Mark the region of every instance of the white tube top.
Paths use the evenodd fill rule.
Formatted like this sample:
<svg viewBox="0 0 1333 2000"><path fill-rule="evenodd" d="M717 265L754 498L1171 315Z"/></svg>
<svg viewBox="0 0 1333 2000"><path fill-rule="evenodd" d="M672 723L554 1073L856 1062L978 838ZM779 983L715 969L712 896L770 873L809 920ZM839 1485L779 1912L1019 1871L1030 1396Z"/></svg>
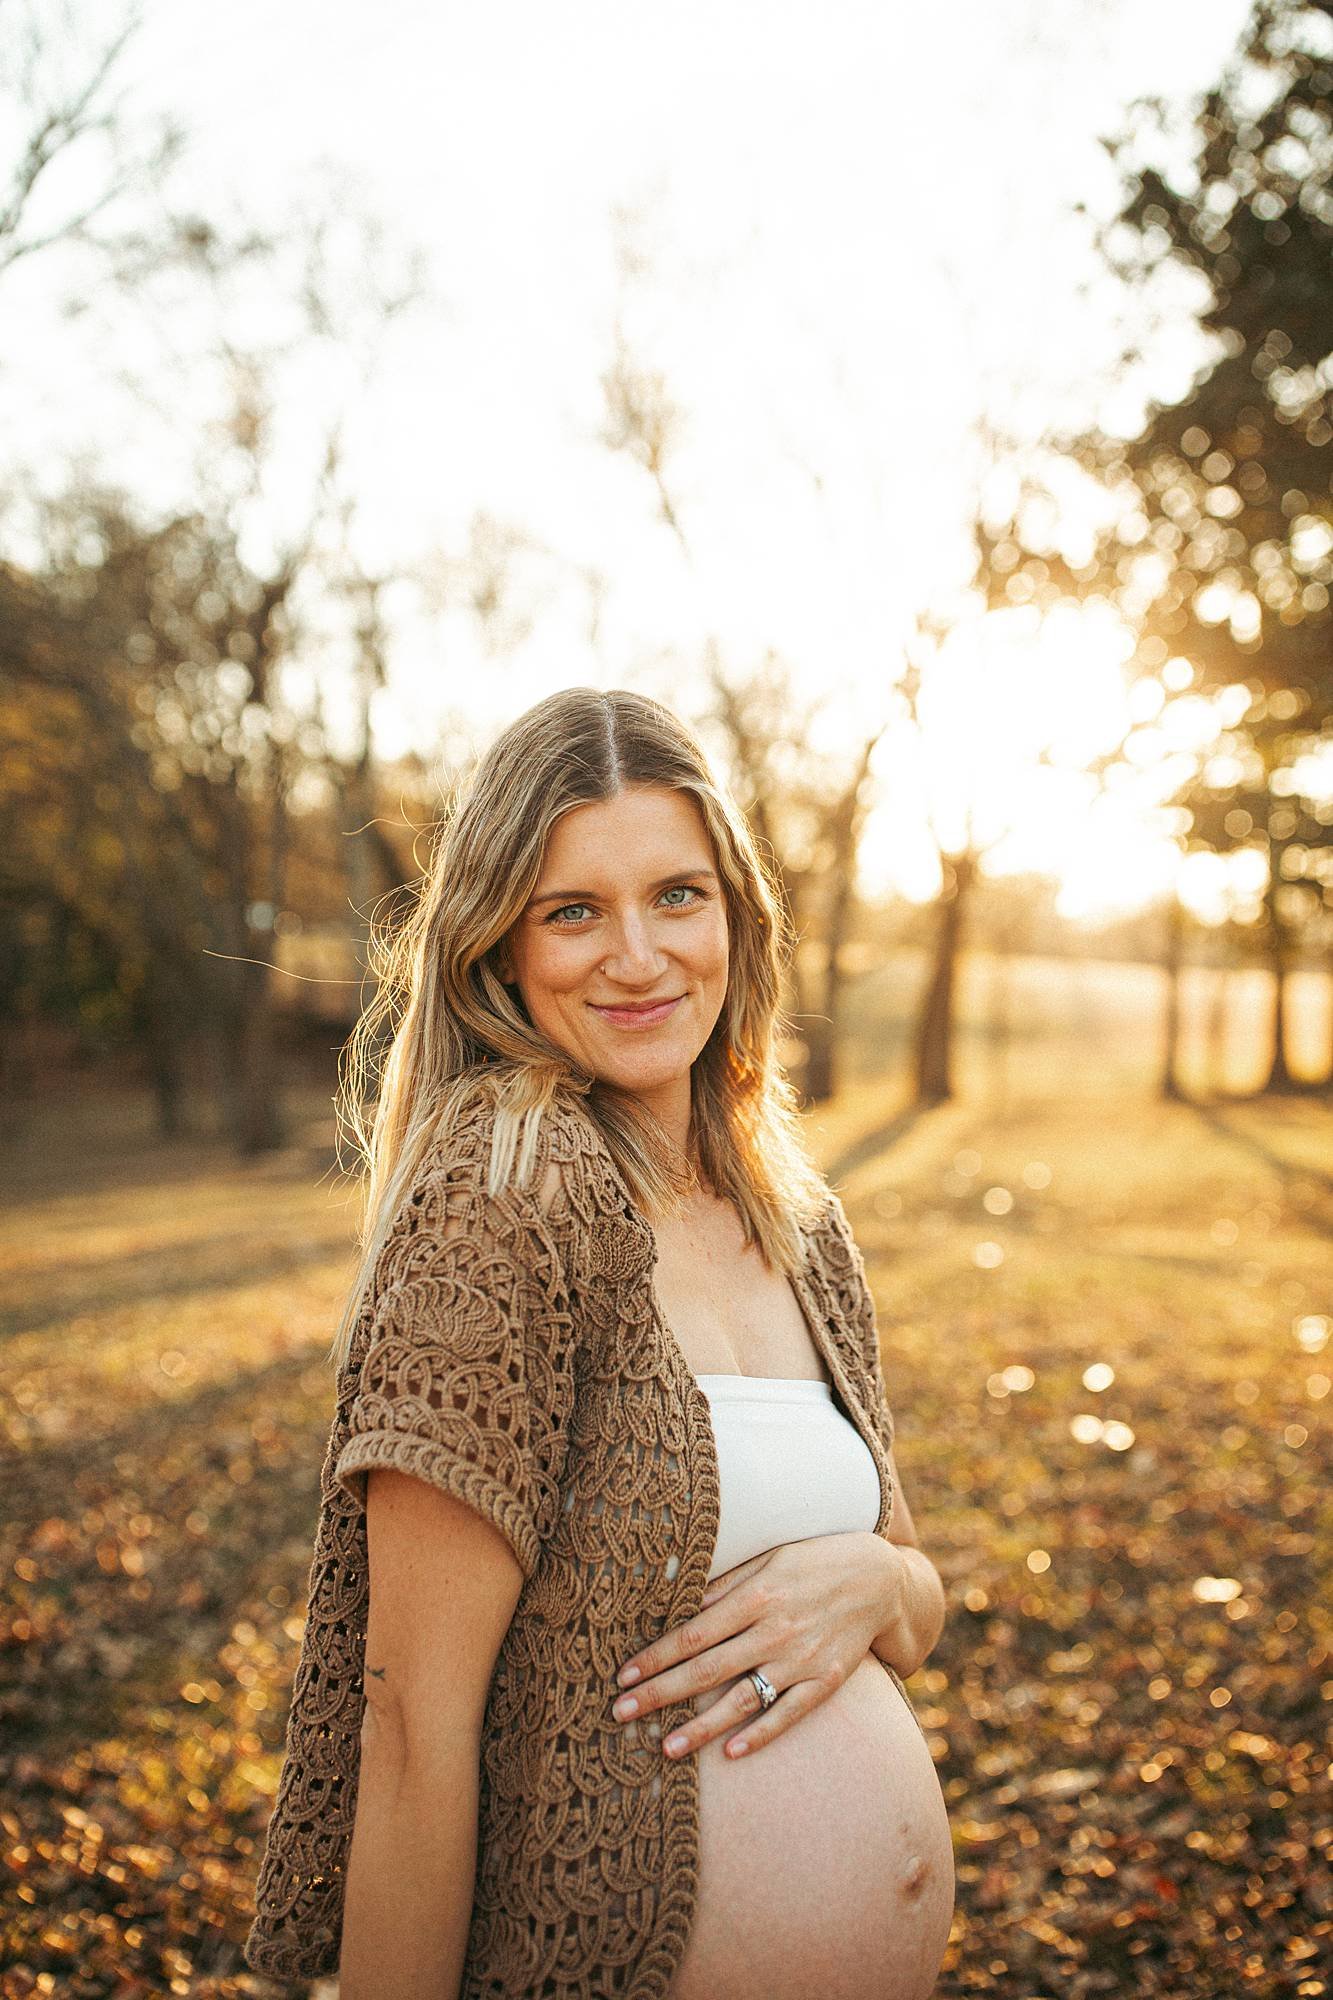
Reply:
<svg viewBox="0 0 1333 2000"><path fill-rule="evenodd" d="M818 1380L703 1374L696 1378L708 1400L719 1465L720 1509L718 1536L709 1580L756 1554L790 1541L856 1530L874 1530L879 1515L880 1493L876 1464L861 1435L837 1405L831 1385Z"/></svg>

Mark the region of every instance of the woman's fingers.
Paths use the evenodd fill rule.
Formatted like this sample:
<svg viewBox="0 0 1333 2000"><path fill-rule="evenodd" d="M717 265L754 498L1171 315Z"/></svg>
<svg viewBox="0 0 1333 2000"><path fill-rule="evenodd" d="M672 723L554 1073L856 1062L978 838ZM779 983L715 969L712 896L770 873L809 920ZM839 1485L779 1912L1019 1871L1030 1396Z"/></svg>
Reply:
<svg viewBox="0 0 1333 2000"><path fill-rule="evenodd" d="M719 1700L663 1741L663 1752L674 1759L697 1752L706 1743L736 1731L723 1746L725 1756L736 1757L768 1744L826 1698L818 1683L803 1680L779 1691L777 1700L764 1712L754 1685L747 1674ZM763 1670L772 1681L776 1671Z"/></svg>
<svg viewBox="0 0 1333 2000"><path fill-rule="evenodd" d="M753 1662L756 1637L754 1631L740 1630L727 1639L720 1639L677 1664L654 1673L648 1680L616 1698L611 1712L618 1722L643 1717L670 1704L699 1695L726 1684L748 1669Z"/></svg>

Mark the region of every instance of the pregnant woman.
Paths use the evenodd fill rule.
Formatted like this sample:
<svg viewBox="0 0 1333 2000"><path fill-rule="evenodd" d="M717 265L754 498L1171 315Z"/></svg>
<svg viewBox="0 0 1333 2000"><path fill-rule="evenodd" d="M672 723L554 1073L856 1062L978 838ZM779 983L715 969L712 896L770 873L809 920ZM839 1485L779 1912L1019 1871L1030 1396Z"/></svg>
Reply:
<svg viewBox="0 0 1333 2000"><path fill-rule="evenodd" d="M933 1763L902 1686L939 1639L945 1596L902 1497L869 1288L841 1206L809 1160L776 1054L779 985L790 940L748 829L680 720L645 697L572 688L537 705L501 735L454 809L353 1044L347 1098L357 1132L367 1051L386 1043L372 1128L364 1253L334 1347L338 1389L284 1759L245 1952L251 1969L291 1978L339 1973L346 2000L923 2000L933 1990L953 1915L952 1843Z"/></svg>

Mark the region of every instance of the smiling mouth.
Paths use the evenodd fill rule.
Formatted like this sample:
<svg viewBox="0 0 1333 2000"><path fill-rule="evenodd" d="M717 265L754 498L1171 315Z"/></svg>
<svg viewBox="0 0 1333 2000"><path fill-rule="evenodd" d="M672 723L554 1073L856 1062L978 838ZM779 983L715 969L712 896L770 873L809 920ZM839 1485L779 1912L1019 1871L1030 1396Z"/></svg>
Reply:
<svg viewBox="0 0 1333 2000"><path fill-rule="evenodd" d="M651 1002L631 1004L588 1003L596 1012L620 1025L651 1024L666 1017L685 995L675 995Z"/></svg>

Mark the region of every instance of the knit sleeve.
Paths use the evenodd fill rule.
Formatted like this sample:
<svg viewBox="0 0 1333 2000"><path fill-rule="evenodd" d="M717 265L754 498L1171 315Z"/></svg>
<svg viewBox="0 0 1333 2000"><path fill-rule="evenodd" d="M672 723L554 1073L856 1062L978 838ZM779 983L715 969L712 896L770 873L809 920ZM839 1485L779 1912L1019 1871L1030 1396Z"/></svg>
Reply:
<svg viewBox="0 0 1333 2000"><path fill-rule="evenodd" d="M374 1310L349 1361L354 1380L345 1409L346 1436L333 1465L333 1482L364 1509L368 1472L390 1466L418 1477L476 1509L505 1535L528 1578L536 1567L542 1540L554 1524L573 1398L571 1325L557 1252L539 1200L523 1192L487 1196L475 1171L454 1176L442 1170L426 1177L408 1198L378 1263Z"/></svg>
<svg viewBox="0 0 1333 2000"><path fill-rule="evenodd" d="M887 1398L875 1304L866 1273L864 1261L839 1197L830 1192L830 1213L836 1279L850 1323L855 1327L861 1343L863 1359L870 1378L880 1434L886 1453L892 1450L895 1434L895 1421Z"/></svg>

